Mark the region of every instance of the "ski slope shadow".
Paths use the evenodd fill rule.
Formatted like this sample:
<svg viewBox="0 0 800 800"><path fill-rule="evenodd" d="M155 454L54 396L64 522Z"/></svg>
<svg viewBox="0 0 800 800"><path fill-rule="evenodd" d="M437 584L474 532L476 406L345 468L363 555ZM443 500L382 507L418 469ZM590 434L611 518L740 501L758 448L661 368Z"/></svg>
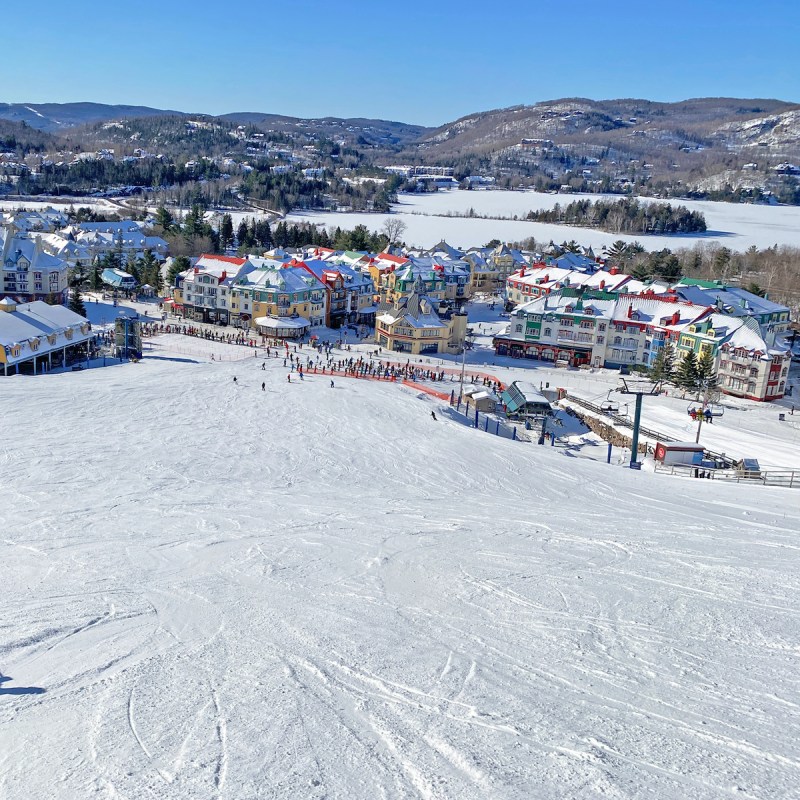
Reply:
<svg viewBox="0 0 800 800"><path fill-rule="evenodd" d="M29 686L21 687L3 687L2 684L12 680L10 676L0 674L0 695L26 695L41 694L46 692L46 688Z"/></svg>

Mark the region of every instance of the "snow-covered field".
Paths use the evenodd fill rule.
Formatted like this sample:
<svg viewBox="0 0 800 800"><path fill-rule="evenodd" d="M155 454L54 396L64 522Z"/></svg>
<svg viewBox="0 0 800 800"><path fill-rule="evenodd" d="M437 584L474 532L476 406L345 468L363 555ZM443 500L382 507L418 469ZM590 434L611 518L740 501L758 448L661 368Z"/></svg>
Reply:
<svg viewBox="0 0 800 800"><path fill-rule="evenodd" d="M744 251L752 245L762 248L778 244L800 246L800 206L765 206L704 201L670 201L705 213L709 232L701 235L653 236L612 234L592 229L508 219L490 219L438 216L457 213L464 214L472 207L476 214L502 217L525 216L530 210L551 209L556 203L565 204L580 198L613 200L615 196L589 195L547 194L530 191L479 190L475 191L452 190L420 195L401 195L393 217L399 216L407 225L403 238L410 245L429 247L443 239L458 247L482 246L495 237L504 241L521 241L531 236L545 244L552 240L558 243L574 239L583 245L599 248L616 240L639 241L648 249L691 247L698 242L722 244L734 250ZM288 218L295 221L308 221L345 229L364 223L370 230L379 230L389 215L352 213L296 212Z"/></svg>
<svg viewBox="0 0 800 800"><path fill-rule="evenodd" d="M219 363L173 355L166 346L139 364L2 381L0 530L4 600L0 654L0 796L7 800L38 798L545 798L790 798L800 778L797 659L800 652L800 507L796 491L681 480L568 457L558 449L514 442L457 425L439 404L395 385L311 376L289 385L280 359Z"/></svg>
<svg viewBox="0 0 800 800"><path fill-rule="evenodd" d="M91 208L99 213L120 214L120 208L113 203L102 199L82 197L62 197L60 198L51 198L47 200L0 200L0 212L8 212L23 209L28 211L41 210L52 207L58 210L66 211L71 204L76 208L85 207Z"/></svg>

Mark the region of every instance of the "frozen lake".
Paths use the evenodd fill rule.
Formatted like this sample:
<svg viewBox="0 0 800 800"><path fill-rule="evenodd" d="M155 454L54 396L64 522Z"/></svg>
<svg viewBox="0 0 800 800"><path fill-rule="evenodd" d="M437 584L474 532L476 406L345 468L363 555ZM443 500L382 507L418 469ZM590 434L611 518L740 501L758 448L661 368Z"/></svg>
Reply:
<svg viewBox="0 0 800 800"><path fill-rule="evenodd" d="M742 252L753 245L762 248L778 244L800 246L800 207L736 204L707 201L670 201L704 213L709 231L705 234L672 236L637 236L607 233L592 229L508 219L491 219L447 217L448 214L465 214L472 207L477 215L524 217L531 210L550 209L557 203L564 205L575 199L614 199L614 196L563 194L556 195L527 191L478 190L473 191L450 190L426 195L401 195L393 216L399 216L408 226L403 238L410 245L429 247L444 238L452 245L463 248L483 245L494 237L506 241L520 241L531 236L543 244L573 240L597 249L616 240L639 241L648 249L691 247L697 242L718 243ZM352 228L363 223L371 230L379 230L389 215L350 213L297 212L290 215L289 220L321 223L328 227Z"/></svg>

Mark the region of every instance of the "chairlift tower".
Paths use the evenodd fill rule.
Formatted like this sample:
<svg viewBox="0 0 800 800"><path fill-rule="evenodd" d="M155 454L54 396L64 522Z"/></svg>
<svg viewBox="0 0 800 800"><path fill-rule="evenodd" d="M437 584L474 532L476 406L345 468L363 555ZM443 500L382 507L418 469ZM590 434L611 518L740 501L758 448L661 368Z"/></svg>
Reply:
<svg viewBox="0 0 800 800"><path fill-rule="evenodd" d="M632 439L631 458L629 465L631 469L641 469L641 464L638 460L638 447L642 402L644 396L655 396L660 394L662 385L661 381L632 377L621 377L621 385L617 391L622 394L635 396L635 408Z"/></svg>

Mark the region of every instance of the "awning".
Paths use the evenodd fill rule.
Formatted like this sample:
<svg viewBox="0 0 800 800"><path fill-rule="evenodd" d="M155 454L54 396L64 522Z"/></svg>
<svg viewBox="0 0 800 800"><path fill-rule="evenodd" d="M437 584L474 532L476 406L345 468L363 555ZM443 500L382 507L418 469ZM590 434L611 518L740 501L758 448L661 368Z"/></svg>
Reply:
<svg viewBox="0 0 800 800"><path fill-rule="evenodd" d="M291 329L298 330L310 327L312 322L302 317L285 317L281 318L269 317L259 317L254 320L256 326L272 329Z"/></svg>

